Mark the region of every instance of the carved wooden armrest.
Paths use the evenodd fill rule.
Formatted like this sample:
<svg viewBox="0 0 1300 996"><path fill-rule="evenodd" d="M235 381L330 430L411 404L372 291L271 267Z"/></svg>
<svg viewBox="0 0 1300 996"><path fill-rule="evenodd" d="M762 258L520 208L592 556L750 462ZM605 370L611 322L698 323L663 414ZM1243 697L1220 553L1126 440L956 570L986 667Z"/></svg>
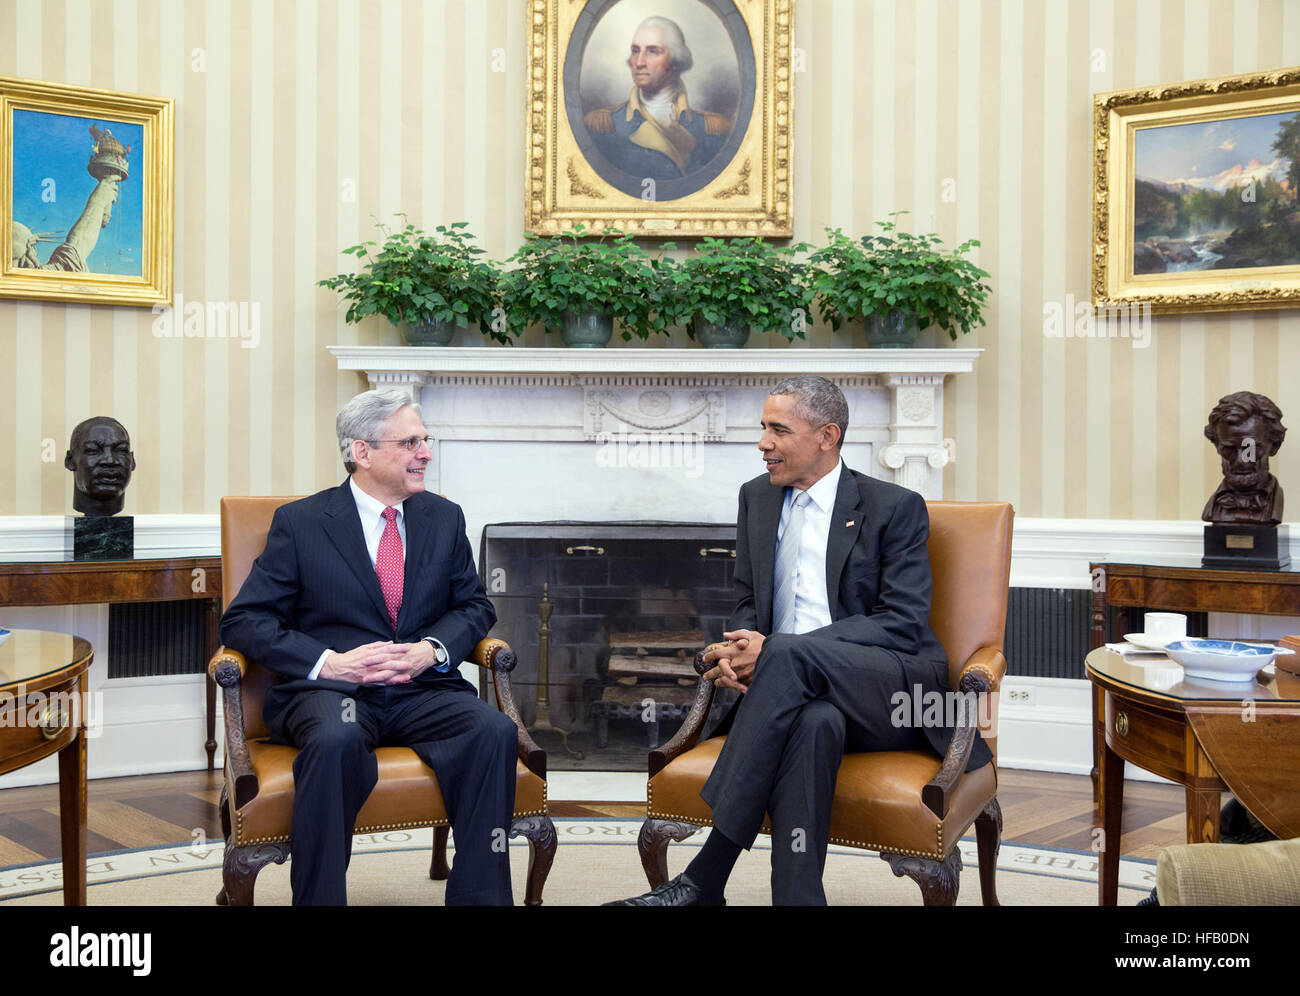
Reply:
<svg viewBox="0 0 1300 996"><path fill-rule="evenodd" d="M986 691L993 692L999 688L1006 669L1006 659L1001 651L989 647L985 647L978 650L971 656L963 667L958 679L958 684L968 673L980 673L984 676L987 687Z"/></svg>
<svg viewBox="0 0 1300 996"><path fill-rule="evenodd" d="M978 729L978 697L995 692L1005 671L1006 661L1001 651L985 647L975 652L962 668L958 683L959 696L956 711L956 725L947 753L939 770L922 791L922 802L941 819L946 816L950 803L950 795L955 784L965 771Z"/></svg>
<svg viewBox="0 0 1300 996"><path fill-rule="evenodd" d="M524 725L514 698L510 675L517 663L516 655L506 642L495 638L485 638L477 644L471 654L471 661L492 672L494 688L499 709L513 720L518 730L519 757L530 771L545 781L547 760L546 753L533 740Z"/></svg>
<svg viewBox="0 0 1300 996"><path fill-rule="evenodd" d="M711 707L715 689L713 681L702 679L697 688L696 696L686 717L678 731L669 741L650 751L648 761L648 776L653 777L677 756L693 748L698 741ZM701 675L712 667L702 661L705 652L723 643L714 643L695 654L694 669Z"/></svg>
<svg viewBox="0 0 1300 996"><path fill-rule="evenodd" d="M246 658L239 652L221 646L209 662L208 670L213 679L223 690L223 711L225 730L225 767L230 799L235 809L240 808L257 795L258 781L252 767L244 732L243 705L241 683L248 666Z"/></svg>

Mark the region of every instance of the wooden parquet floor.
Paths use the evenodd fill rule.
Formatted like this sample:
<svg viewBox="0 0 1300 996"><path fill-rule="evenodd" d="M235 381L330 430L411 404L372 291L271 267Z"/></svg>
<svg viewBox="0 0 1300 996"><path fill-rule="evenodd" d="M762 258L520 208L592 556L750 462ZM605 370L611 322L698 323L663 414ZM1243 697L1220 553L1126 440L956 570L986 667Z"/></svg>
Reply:
<svg viewBox="0 0 1300 996"><path fill-rule="evenodd" d="M199 838L220 839L218 807L222 778L219 772L182 772L90 781L88 788L88 852L93 853L187 842ZM1091 801L1091 784L1088 777L1006 769L999 772L999 800L1004 814L1004 841L1081 850L1090 849L1096 824ZM60 852L57 785L0 790L0 867L58 858ZM1181 787L1128 781L1125 788L1123 855L1155 859L1164 847L1185 841L1184 793ZM639 817L644 814L644 803L551 802L550 813L555 818Z"/></svg>

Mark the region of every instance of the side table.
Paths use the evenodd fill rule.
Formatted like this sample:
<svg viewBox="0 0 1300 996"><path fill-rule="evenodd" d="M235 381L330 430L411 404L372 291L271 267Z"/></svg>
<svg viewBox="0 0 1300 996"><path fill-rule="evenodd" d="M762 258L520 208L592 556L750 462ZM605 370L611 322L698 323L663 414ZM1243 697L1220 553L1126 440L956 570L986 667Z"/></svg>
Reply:
<svg viewBox="0 0 1300 996"><path fill-rule="evenodd" d="M1104 835L1099 866L1099 904L1116 905L1125 765L1127 761L1185 786L1188 843L1217 841L1220 791L1230 790L1262 824L1279 837L1300 837L1300 677L1282 671L1274 675L1261 673L1250 682L1223 682L1184 678L1170 682L1172 663L1165 659L1163 668L1127 661L1118 653L1101 647L1088 654L1084 667L1097 695L1099 713L1104 719L1099 757L1099 811Z"/></svg>
<svg viewBox="0 0 1300 996"><path fill-rule="evenodd" d="M205 662L216 652L222 603L221 558L208 551L183 551L177 554L155 557L140 555L130 560L74 561L70 557L31 559L12 557L0 563L0 604L8 606L34 606L107 603L136 603L198 599L208 601L205 630ZM211 771L215 763L215 683L206 676L206 752Z"/></svg>
<svg viewBox="0 0 1300 996"><path fill-rule="evenodd" d="M0 774L15 770L59 752L61 848L65 906L86 905L87 797L86 790L86 674L94 654L89 643L78 637L44 631L17 629L0 647Z"/></svg>
<svg viewBox="0 0 1300 996"><path fill-rule="evenodd" d="M1105 620L1107 606L1117 608L1115 639L1140 629L1139 609L1172 612L1213 612L1300 616L1300 566L1276 571L1258 571L1213 569L1173 560L1166 562L1133 563L1101 560L1088 565L1092 581L1090 649L1101 647L1106 641ZM1099 760L1103 743L1103 725L1099 690L1095 690L1092 703L1093 737L1093 763L1092 774L1094 802L1099 801Z"/></svg>

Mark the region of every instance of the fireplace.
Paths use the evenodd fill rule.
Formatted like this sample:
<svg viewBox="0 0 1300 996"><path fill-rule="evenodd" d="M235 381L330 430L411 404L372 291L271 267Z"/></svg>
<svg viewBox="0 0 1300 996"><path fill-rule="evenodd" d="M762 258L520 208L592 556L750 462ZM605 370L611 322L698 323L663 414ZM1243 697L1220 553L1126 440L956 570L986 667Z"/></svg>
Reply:
<svg viewBox="0 0 1300 996"><path fill-rule="evenodd" d="M697 649L720 637L734 605L735 527L727 524L651 522L557 522L489 524L484 528L479 556L480 570L499 617L493 633L514 647L519 662L512 678L522 717L555 770L644 770L647 750L669 739L687 713L698 679L691 663ZM720 695L714 711L720 714L732 698Z"/></svg>
<svg viewBox="0 0 1300 996"><path fill-rule="evenodd" d="M800 348L721 350L665 348L573 349L473 347L439 348L334 346L339 369L363 372L370 387L400 388L420 402L433 449L426 485L462 505L488 591L504 620L498 631L520 650L521 703L530 723L537 723L539 627L550 603L545 720L595 743L603 718L611 744L624 741L644 772L646 744L675 728L669 694L641 695L642 674L634 685L620 681L639 659L654 658L666 673L694 634L716 640L734 599L722 554L700 557L699 549L732 548L739 485L763 472L757 449L763 401L777 380L795 374L820 374L836 382L846 394L850 423L842 452L847 466L938 499L942 493L942 471L956 454L943 425L945 380L972 371L981 350L957 348L884 350ZM660 576L623 584L621 552L630 540L607 530L680 529L682 533L647 542L666 544ZM496 561L498 542L503 557L514 556L507 544L540 544L549 575L536 563ZM563 749L563 735L540 734L554 767L584 764ZM573 580L591 576L606 595L580 595ZM697 588L681 582L688 562L704 573ZM594 600L603 602L600 626L586 610ZM639 719L653 706L659 729ZM554 532L523 535L538 526Z"/></svg>

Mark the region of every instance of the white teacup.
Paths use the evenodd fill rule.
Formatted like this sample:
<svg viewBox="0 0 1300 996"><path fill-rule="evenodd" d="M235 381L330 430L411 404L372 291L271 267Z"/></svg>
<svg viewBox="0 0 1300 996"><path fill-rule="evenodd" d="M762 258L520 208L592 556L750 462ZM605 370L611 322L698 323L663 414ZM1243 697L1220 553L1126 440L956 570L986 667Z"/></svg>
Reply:
<svg viewBox="0 0 1300 996"><path fill-rule="evenodd" d="M1186 637L1187 625L1187 618L1185 614L1156 612L1145 613L1144 620L1144 636L1166 643L1180 640Z"/></svg>

